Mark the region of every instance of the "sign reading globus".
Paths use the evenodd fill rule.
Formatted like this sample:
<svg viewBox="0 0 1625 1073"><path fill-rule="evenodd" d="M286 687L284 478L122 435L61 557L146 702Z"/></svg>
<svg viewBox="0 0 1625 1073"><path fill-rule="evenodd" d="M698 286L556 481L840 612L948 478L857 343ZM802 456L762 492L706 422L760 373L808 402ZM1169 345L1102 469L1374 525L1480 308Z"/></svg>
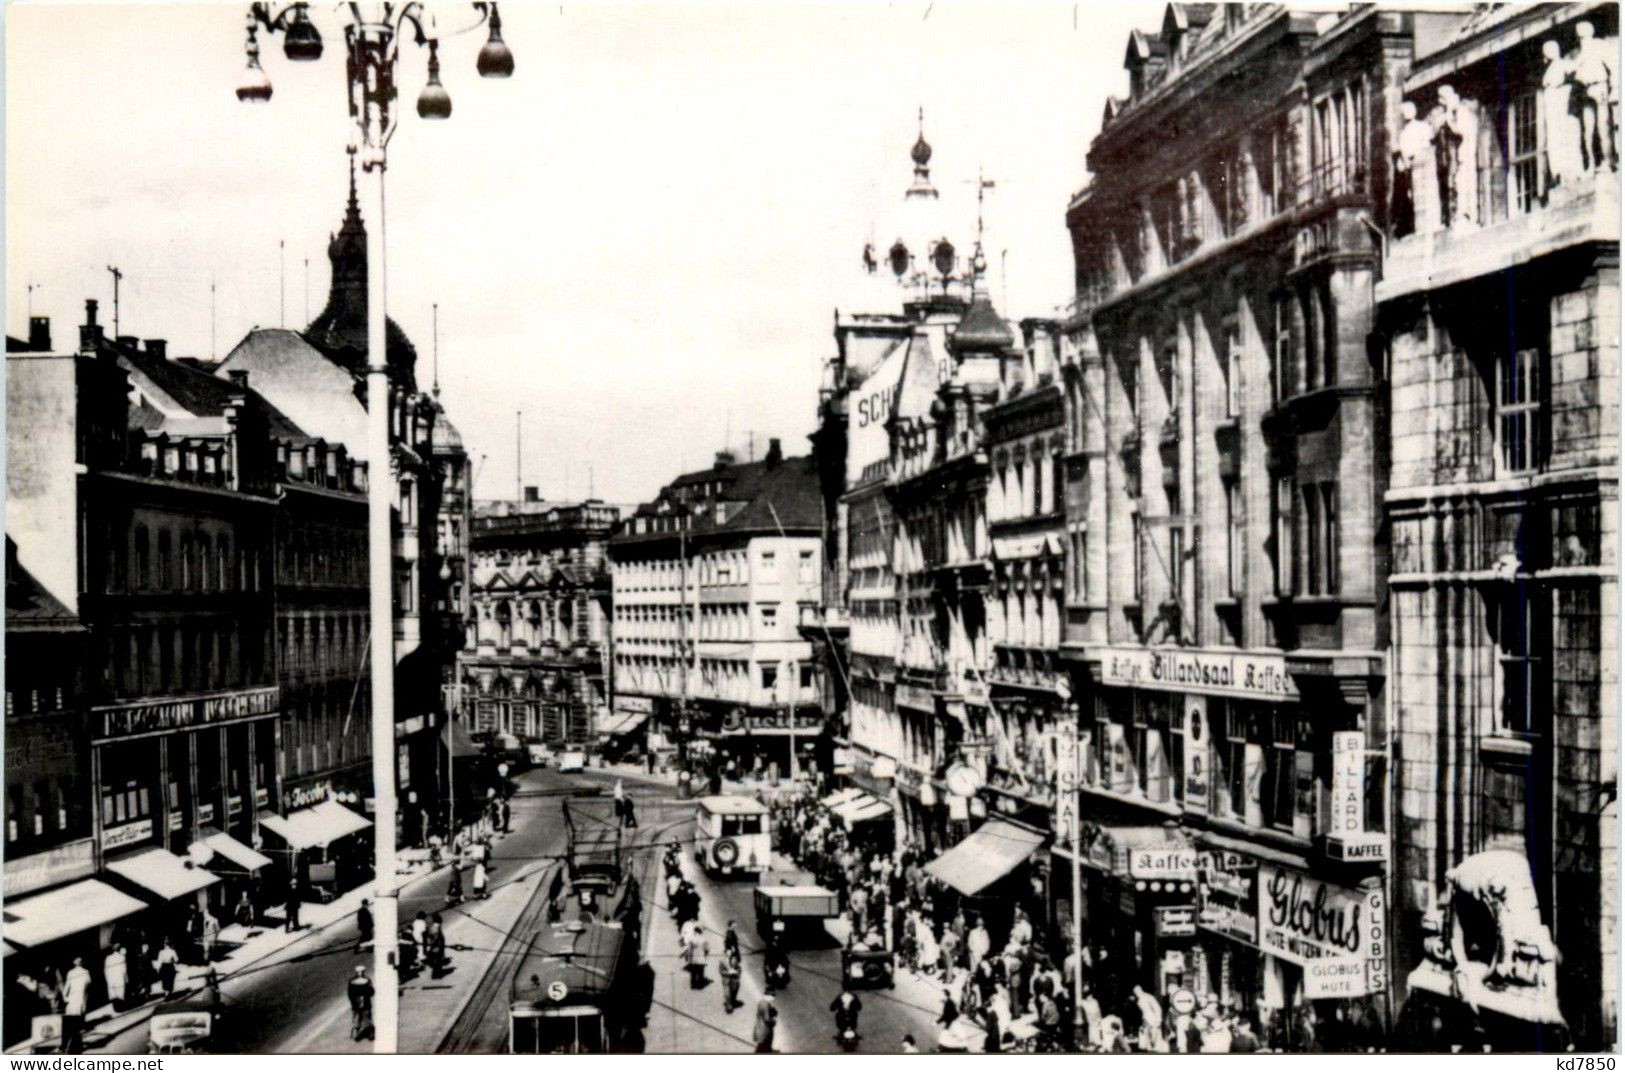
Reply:
<svg viewBox="0 0 1625 1073"><path fill-rule="evenodd" d="M1386 927L1384 895L1379 887L1354 891L1290 869L1260 862L1258 880L1258 948L1306 968L1306 985L1321 989L1324 996L1365 994L1386 989ZM1343 967L1317 964L1323 962L1345 962ZM1355 961L1363 963L1360 972L1351 967ZM1317 982L1308 985L1311 974Z"/></svg>
<svg viewBox="0 0 1625 1073"><path fill-rule="evenodd" d="M1231 651L1184 648L1157 648L1108 647L1101 650L1102 682L1107 685L1136 687L1199 694L1294 701L1299 695L1296 685L1287 670L1284 656L1263 655Z"/></svg>

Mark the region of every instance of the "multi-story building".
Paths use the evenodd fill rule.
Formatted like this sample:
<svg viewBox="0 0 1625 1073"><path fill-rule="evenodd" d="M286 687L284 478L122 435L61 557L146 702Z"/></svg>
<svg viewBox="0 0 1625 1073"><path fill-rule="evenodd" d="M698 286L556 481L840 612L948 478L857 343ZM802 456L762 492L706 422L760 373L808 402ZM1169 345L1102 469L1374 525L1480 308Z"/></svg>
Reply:
<svg viewBox="0 0 1625 1073"><path fill-rule="evenodd" d="M1157 994L1178 985L1266 1014L1272 1040L1295 1047L1307 1023L1368 1025L1386 1020L1393 961L1386 935L1388 801L1383 371L1368 347L1381 236L1390 208L1388 162L1412 49L1461 19L1361 6L1325 14L1270 4L1169 4L1159 33L1132 33L1126 50L1131 96L1110 102L1087 159L1094 180L1067 207L1078 278L1063 354L1070 402L1067 534L1075 553L1063 650L1074 663L1088 758L1080 813L1090 826L1084 857L1087 934ZM1326 959L1353 957L1364 967L1328 989ZM1301 922L1335 920L1347 949Z"/></svg>
<svg viewBox="0 0 1625 1073"><path fill-rule="evenodd" d="M441 815L449 760L439 732L445 721L446 678L464 638L461 622L446 609L454 581L450 569L442 570L438 538L445 459L436 460L433 426L442 409L430 394L420 391L416 377L417 350L393 319L387 322L386 364L390 374L390 460L368 458L366 437L367 281L366 231L357 202L352 164L349 200L342 226L329 243L330 291L325 308L302 333L284 329L253 329L217 366L220 374L249 373L256 389L309 435L331 445L344 444L350 458L367 463L372 472L391 481L394 596L395 710L402 837L412 842L425 831L426 818ZM318 797L339 791L318 779L311 792ZM370 706L354 709L357 719L370 723ZM368 671L358 658L359 675L365 679ZM301 620L296 616L282 620L290 626Z"/></svg>
<svg viewBox="0 0 1625 1073"><path fill-rule="evenodd" d="M1612 1046L1618 1014L1618 652L1619 202L1616 122L1618 6L1600 3L1487 6L1418 61L1404 80L1396 225L1378 283L1380 355L1391 381L1392 470L1385 502L1390 533L1396 998L1477 1006L1483 1019L1523 1030L1494 1038L1497 1049L1555 1044L1551 1024L1561 1016L1581 1050ZM1488 850L1506 914L1485 948L1456 965L1435 906ZM1510 966L1490 951L1518 950Z"/></svg>
<svg viewBox="0 0 1625 1073"><path fill-rule="evenodd" d="M435 540L438 569L435 610L441 620L437 629L447 640L447 645L458 644L456 659L442 665L442 708L452 718L461 718L464 711L460 667L472 613L472 591L469 568L469 546L474 523L472 463L461 435L448 418L439 397L437 382L432 393L436 414L431 435L431 463L439 470L441 490Z"/></svg>
<svg viewBox="0 0 1625 1073"><path fill-rule="evenodd" d="M80 696L87 715L78 745L89 780L75 784L55 758L16 769L34 780L31 810L50 800L35 841L53 830L69 840L28 879L43 889L7 903L8 978L59 968L70 955L90 955L107 946L115 925L154 935L173 932L188 908L210 903L219 914L271 861L253 849L277 808L277 722L282 707L275 660L271 560L277 505L271 438L300 432L245 385L212 377L167 359L162 340L105 339L90 301L77 352L8 352L8 535L16 545L16 562L53 601L50 618L75 621L87 631L89 667L82 692L69 689L72 665L56 668L51 703L64 707ZM89 834L89 862L100 875L84 879L85 849L81 831ZM26 684L30 671L12 666L7 672ZM30 687L28 707L43 705Z"/></svg>
<svg viewBox="0 0 1625 1073"><path fill-rule="evenodd" d="M481 501L475 506L471 544L471 611L466 648L459 658L465 721L471 729L557 745L588 742L597 731L614 729L603 720L609 711L610 580L606 548L620 516L619 508L595 500L569 504L543 502L533 487L523 501Z"/></svg>
<svg viewBox="0 0 1625 1073"><path fill-rule="evenodd" d="M611 540L613 684L617 712L651 717L662 738L676 740L680 749L713 753L736 771L789 770L793 754L800 771L830 764L819 701L821 690L811 645L798 634L802 607L815 605L821 596L821 510L817 472L810 456L785 458L776 439L762 460L742 463L722 452L712 468L682 475L630 516Z"/></svg>

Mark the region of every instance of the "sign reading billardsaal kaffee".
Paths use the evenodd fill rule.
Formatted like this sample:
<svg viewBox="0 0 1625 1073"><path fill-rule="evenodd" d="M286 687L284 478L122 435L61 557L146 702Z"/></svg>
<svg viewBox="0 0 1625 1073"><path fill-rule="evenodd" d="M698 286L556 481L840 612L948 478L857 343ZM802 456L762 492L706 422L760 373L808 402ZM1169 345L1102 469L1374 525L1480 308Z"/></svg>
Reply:
<svg viewBox="0 0 1625 1073"><path fill-rule="evenodd" d="M1136 687L1199 694L1285 700L1295 700L1299 694L1283 657L1231 651L1178 648L1105 647L1101 651L1102 682L1107 685Z"/></svg>
<svg viewBox="0 0 1625 1073"><path fill-rule="evenodd" d="M1341 994L1366 994L1378 982L1385 984L1386 933L1383 892L1379 886L1357 891L1288 868L1260 862L1258 878L1258 946L1262 950L1302 966L1329 959L1361 960L1365 965L1364 975L1349 972L1337 976L1337 983L1332 984L1332 974L1323 971L1320 987L1361 988L1357 991L1340 990Z"/></svg>

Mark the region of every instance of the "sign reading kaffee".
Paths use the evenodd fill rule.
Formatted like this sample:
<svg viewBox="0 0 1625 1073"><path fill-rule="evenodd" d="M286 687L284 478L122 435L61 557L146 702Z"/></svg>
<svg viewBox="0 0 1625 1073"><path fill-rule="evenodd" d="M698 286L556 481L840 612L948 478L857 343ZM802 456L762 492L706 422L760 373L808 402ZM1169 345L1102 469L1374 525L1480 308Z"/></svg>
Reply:
<svg viewBox="0 0 1625 1073"><path fill-rule="evenodd" d="M1143 648L1109 647L1101 650L1102 682L1107 685L1136 687L1189 693L1285 700L1296 700L1299 692L1287 669L1284 657L1226 651L1183 648Z"/></svg>

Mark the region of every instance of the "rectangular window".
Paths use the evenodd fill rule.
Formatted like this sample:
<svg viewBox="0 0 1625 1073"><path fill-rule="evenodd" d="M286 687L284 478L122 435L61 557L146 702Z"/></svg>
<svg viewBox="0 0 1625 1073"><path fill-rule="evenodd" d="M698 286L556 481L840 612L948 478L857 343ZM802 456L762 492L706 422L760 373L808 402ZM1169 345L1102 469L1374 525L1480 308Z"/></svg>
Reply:
<svg viewBox="0 0 1625 1073"><path fill-rule="evenodd" d="M1546 683L1549 658L1552 648L1550 633L1551 618L1549 596L1521 581L1512 594L1502 601L1499 610L1499 732L1504 735L1525 736L1539 732L1536 716L1551 704L1551 692Z"/></svg>
<svg viewBox="0 0 1625 1073"><path fill-rule="evenodd" d="M1293 830L1296 798L1297 767L1295 757L1295 718L1291 709L1282 708L1271 711L1269 722L1271 732L1265 753L1264 807L1266 811L1266 821L1269 826L1289 830Z"/></svg>
<svg viewBox="0 0 1625 1073"><path fill-rule="evenodd" d="M815 553L811 550L804 550L799 552L798 571L798 582L805 584L814 583L817 579Z"/></svg>
<svg viewBox="0 0 1625 1073"><path fill-rule="evenodd" d="M1294 536L1296 492L1292 480L1288 478L1279 478L1276 484L1274 511L1274 548L1276 572L1276 593L1280 596L1291 596L1295 590L1295 573Z"/></svg>
<svg viewBox="0 0 1625 1073"><path fill-rule="evenodd" d="M777 663L761 663L759 668L761 687L765 690L772 690L777 687L779 670Z"/></svg>
<svg viewBox="0 0 1625 1073"><path fill-rule="evenodd" d="M1139 514L1131 516L1131 560L1130 564L1133 600L1136 604L1141 602L1143 581L1142 544L1142 524Z"/></svg>
<svg viewBox="0 0 1625 1073"><path fill-rule="evenodd" d="M799 681L800 689L804 691L812 689L814 685L814 667L810 664L801 664L799 668Z"/></svg>
<svg viewBox="0 0 1625 1073"><path fill-rule="evenodd" d="M1501 468L1503 473L1521 473L1539 469L1543 460L1542 381L1539 348L1526 348L1514 352L1499 364L1498 375L1497 435Z"/></svg>
<svg viewBox="0 0 1625 1073"><path fill-rule="evenodd" d="M1338 485L1334 482L1327 482L1320 485L1322 504L1321 514L1324 539L1323 567L1324 573L1324 593L1336 595L1339 591L1339 575L1338 562L1340 551Z"/></svg>
<svg viewBox="0 0 1625 1073"><path fill-rule="evenodd" d="M1184 530L1176 524L1170 526L1168 533L1168 574L1170 587L1169 600L1179 604L1182 600L1184 564Z"/></svg>
<svg viewBox="0 0 1625 1073"><path fill-rule="evenodd" d="M1306 591L1312 596L1323 593L1322 578L1322 560L1323 550L1320 516L1321 501L1318 486L1306 485L1301 488L1304 523L1304 542Z"/></svg>
<svg viewBox="0 0 1625 1073"><path fill-rule="evenodd" d="M1238 481L1226 486L1226 505L1227 515L1226 538L1228 592L1233 597L1239 597L1244 590L1245 584L1246 529L1245 506Z"/></svg>
<svg viewBox="0 0 1625 1073"><path fill-rule="evenodd" d="M1292 313L1288 297L1278 296L1272 301L1274 334L1271 351L1271 381L1272 403L1277 403L1288 394L1289 373L1292 358L1291 347L1291 323Z"/></svg>
<svg viewBox="0 0 1625 1073"><path fill-rule="evenodd" d="M1312 391L1322 386L1320 363L1320 345L1322 341L1322 312L1317 293L1312 286L1300 291L1298 296L1302 311L1304 328L1302 354L1303 366L1299 381L1305 391Z"/></svg>
<svg viewBox="0 0 1625 1073"><path fill-rule="evenodd" d="M1241 392L1240 375L1242 360L1242 336L1240 320L1236 318L1229 318L1225 325L1225 341L1222 370L1225 383L1226 417L1237 417L1241 411Z"/></svg>
<svg viewBox="0 0 1625 1073"><path fill-rule="evenodd" d="M761 567L765 575L774 569L776 564L776 552L769 550L764 550L761 554Z"/></svg>
<svg viewBox="0 0 1625 1073"><path fill-rule="evenodd" d="M769 630L776 628L778 620L777 615L778 609L776 605L766 604L760 606L760 612L761 624L764 629Z"/></svg>
<svg viewBox="0 0 1625 1073"><path fill-rule="evenodd" d="M1515 96L1510 102L1506 118L1507 128L1506 144L1508 148L1507 167L1511 181L1509 192L1511 214L1530 213L1542 204L1539 132L1540 120L1537 103L1537 90L1530 89Z"/></svg>

